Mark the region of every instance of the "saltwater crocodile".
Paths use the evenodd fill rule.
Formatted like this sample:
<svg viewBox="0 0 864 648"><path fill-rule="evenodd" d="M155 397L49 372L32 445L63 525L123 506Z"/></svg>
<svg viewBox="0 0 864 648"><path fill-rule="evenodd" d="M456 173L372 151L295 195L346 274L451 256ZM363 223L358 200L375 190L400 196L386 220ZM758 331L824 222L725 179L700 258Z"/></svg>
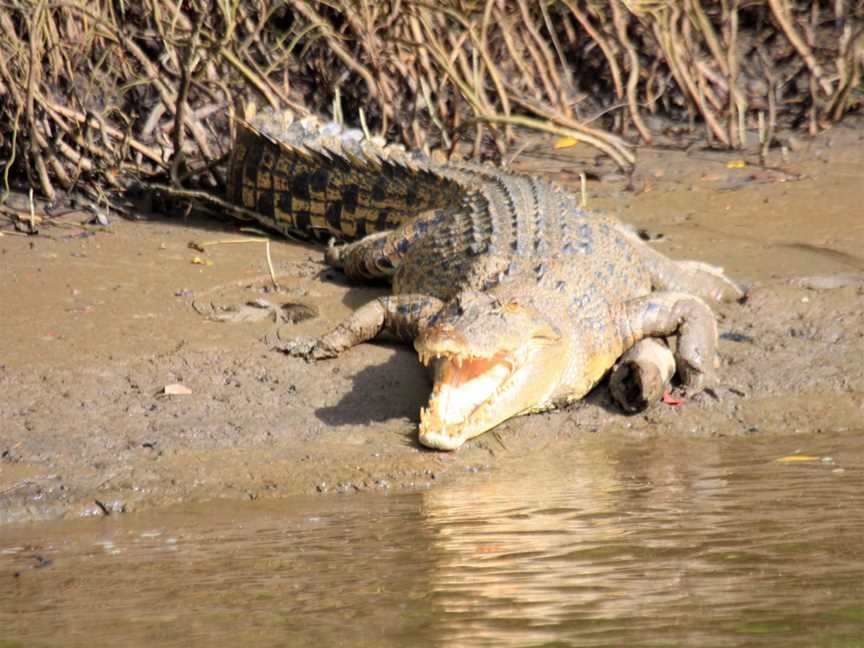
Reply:
<svg viewBox="0 0 864 648"><path fill-rule="evenodd" d="M239 125L229 169L229 199L255 213L263 224L286 233L331 238L324 258L352 279L389 279L394 294L368 302L333 330L314 340L296 340L282 350L311 359L331 357L384 331L414 345L423 364L434 364L434 384L428 407L420 410L419 439L425 446L451 450L513 416L546 410L580 399L590 391L626 350L644 338L677 335L676 362L680 378L687 388L699 389L715 380L717 335L715 317L704 300L733 300L743 294L719 269L693 261L675 262L653 250L615 218L581 209L574 195L543 179L465 163L440 163L334 124L265 113ZM332 239L354 241L336 245Z"/></svg>

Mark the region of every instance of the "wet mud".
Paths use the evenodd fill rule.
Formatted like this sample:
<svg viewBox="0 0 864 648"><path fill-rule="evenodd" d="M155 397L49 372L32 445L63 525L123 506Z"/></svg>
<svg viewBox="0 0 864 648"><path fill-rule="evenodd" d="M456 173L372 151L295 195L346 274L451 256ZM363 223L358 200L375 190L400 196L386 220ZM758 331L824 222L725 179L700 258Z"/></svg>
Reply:
<svg viewBox="0 0 864 648"><path fill-rule="evenodd" d="M270 247L280 289L273 289L262 244L216 245L197 252L188 243L245 238L232 223L147 216L136 222L114 218L108 233L52 228L30 237L5 235L0 242L0 523L105 515L222 498L260 499L299 494L415 491L476 479L478 472L506 473L527 461L539 466L585 435L620 439L742 436L864 434L864 182L864 134L854 120L815 139L800 141L783 160L778 152L771 168L736 165L728 152L643 150L632 190L623 178L597 171L588 185L591 207L606 208L641 230L658 249L674 258L692 258L719 265L749 290L744 302L717 307L721 337L720 386L711 392L684 396L682 405L658 403L639 415L626 416L613 404L603 383L584 401L565 410L513 419L454 453L431 452L416 443L417 416L428 395L430 383L413 350L383 341L356 347L338 359L311 364L267 350L267 335L312 335L323 331L387 287L353 285L324 265L320 247L276 239ZM578 186L578 171L594 164L582 151L554 152L546 141L522 152L517 167Z"/></svg>

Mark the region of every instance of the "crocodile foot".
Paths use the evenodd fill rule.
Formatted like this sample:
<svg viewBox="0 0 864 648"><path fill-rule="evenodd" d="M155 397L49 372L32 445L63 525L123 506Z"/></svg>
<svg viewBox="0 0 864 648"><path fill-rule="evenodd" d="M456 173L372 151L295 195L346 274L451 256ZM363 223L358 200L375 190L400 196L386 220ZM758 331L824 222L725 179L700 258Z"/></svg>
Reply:
<svg viewBox="0 0 864 648"><path fill-rule="evenodd" d="M672 351L660 340L648 337L638 342L619 359L612 371L609 382L609 389L613 398L624 411L630 414L641 412L655 402L659 401L664 394L676 370L676 364Z"/></svg>

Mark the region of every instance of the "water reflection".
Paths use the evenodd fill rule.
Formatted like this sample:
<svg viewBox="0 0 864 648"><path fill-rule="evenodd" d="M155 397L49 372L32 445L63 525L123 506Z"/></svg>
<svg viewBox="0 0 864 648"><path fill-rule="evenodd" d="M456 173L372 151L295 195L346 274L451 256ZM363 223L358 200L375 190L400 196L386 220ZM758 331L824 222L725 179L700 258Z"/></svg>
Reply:
<svg viewBox="0 0 864 648"><path fill-rule="evenodd" d="M828 624L840 635L864 639L864 485L860 473L860 450L848 457L857 467L854 474L833 462L791 466L771 461L779 456L771 444L738 446L713 442L654 442L611 449L606 445L588 446L550 466L527 466L527 473L508 479L497 478L471 489L433 491L423 496L424 521L432 532L433 587L443 623L442 632L454 645L529 645L565 639L575 645L728 645L784 640L788 646ZM853 617L846 626L835 617L838 609Z"/></svg>
<svg viewBox="0 0 864 648"><path fill-rule="evenodd" d="M457 645L524 646L560 642L577 646L668 645L859 645L864 635L864 452L856 435L818 439L808 451L827 460L795 465L774 462L802 440L667 440L618 441L588 437L550 463L525 458L490 476L472 478L463 485L410 496L325 498L250 505L214 505L206 509L0 531L0 639L25 644L62 641L64 645L189 645L236 645L239 636L258 645Z"/></svg>

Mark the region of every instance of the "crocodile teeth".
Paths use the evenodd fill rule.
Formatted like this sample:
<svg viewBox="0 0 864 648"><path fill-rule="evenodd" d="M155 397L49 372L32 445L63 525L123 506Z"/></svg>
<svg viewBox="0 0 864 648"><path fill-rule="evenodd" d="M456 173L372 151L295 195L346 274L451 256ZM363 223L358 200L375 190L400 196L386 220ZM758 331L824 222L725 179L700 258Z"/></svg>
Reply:
<svg viewBox="0 0 864 648"><path fill-rule="evenodd" d="M424 435L431 431L435 431L439 429L442 432L446 432L446 427L437 415L433 414L431 405L429 408L420 408L420 419L419 432Z"/></svg>
<svg viewBox="0 0 864 648"><path fill-rule="evenodd" d="M420 360L422 364L427 366L431 363L433 359L440 359L440 354L433 354L429 352L419 352L418 355Z"/></svg>

